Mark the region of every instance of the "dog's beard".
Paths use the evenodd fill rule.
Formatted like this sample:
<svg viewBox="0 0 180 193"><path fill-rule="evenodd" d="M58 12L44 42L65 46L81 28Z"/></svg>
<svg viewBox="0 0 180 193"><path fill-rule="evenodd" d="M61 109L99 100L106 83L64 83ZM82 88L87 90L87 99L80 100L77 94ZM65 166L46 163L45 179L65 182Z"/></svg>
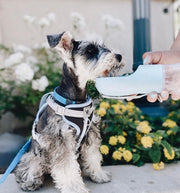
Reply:
<svg viewBox="0 0 180 193"><path fill-rule="evenodd" d="M121 68L122 69L124 65L122 63L118 63L118 64L113 66L110 70L108 74L108 77L114 77L119 75L120 73Z"/></svg>

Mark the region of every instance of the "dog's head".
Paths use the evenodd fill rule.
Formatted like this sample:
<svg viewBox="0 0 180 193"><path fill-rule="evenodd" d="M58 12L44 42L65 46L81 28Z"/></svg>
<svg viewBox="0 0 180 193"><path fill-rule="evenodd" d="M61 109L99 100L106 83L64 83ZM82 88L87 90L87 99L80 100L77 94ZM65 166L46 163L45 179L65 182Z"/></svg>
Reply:
<svg viewBox="0 0 180 193"><path fill-rule="evenodd" d="M83 89L85 87L88 80L95 80L95 78L102 76L107 76L112 69L118 67L116 66L120 67L120 63L122 58L122 56L111 51L104 46L93 42L83 41L75 41L72 36L69 32L65 32L61 34L52 35L48 35L47 37L50 47L55 48L59 53L61 57L67 65L70 70L78 77L79 87Z"/></svg>

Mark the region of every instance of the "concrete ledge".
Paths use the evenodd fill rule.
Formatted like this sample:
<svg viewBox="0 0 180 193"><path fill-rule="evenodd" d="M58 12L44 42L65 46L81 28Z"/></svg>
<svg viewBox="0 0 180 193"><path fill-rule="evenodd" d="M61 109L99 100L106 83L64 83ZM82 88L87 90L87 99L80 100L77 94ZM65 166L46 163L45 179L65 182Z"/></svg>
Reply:
<svg viewBox="0 0 180 193"><path fill-rule="evenodd" d="M104 184L96 184L90 181L84 180L91 193L180 193L180 162L176 164L166 164L165 169L160 171L156 171L152 168L152 164L147 164L142 167L138 167L129 165L111 166L104 167L104 169L112 173L112 182ZM0 193L25 193L21 191L15 181L15 177L12 173L4 183L0 185ZM54 188L54 184L49 180L45 182L45 183L42 189L35 192L40 193L59 193L59 191Z"/></svg>

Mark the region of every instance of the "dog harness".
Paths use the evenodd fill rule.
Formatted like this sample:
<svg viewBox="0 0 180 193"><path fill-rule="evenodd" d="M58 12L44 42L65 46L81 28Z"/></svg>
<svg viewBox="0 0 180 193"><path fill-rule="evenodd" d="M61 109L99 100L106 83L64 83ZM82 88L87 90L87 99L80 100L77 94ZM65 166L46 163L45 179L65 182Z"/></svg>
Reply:
<svg viewBox="0 0 180 193"><path fill-rule="evenodd" d="M94 109L91 99L87 99L87 101L83 103L78 104L77 105L75 101L68 100L63 97L57 93L55 88L54 93L48 93L43 96L40 103L40 107L33 125L32 134L33 139L34 139L38 142L40 134L37 130L37 125L41 115L47 106L52 107L50 108L54 110L55 114L62 116L63 120L69 125L76 129L76 136L78 140L77 143L76 147L76 151L78 150L81 143L83 139L89 131L92 121ZM56 101L60 102L62 104L69 104L65 106L63 106L56 102Z"/></svg>
<svg viewBox="0 0 180 193"><path fill-rule="evenodd" d="M88 132L90 128L92 122L94 109L91 99L87 99L87 101L83 103L79 104L75 104L77 102L66 99L58 94L55 88L54 92L51 92L44 95L41 99L38 112L35 119L33 126L32 132L32 136L26 143L19 151L5 172L0 180L0 184L4 182L10 173L12 172L19 162L24 153L30 148L32 140L32 138L36 140L38 142L40 134L37 130L37 125L40 118L40 117L45 109L49 106L53 109L56 114L62 116L64 121L68 124L76 129L76 135L78 140L76 146L76 150L77 152L79 148L82 141ZM66 106L62 106L56 102L57 101L65 105Z"/></svg>

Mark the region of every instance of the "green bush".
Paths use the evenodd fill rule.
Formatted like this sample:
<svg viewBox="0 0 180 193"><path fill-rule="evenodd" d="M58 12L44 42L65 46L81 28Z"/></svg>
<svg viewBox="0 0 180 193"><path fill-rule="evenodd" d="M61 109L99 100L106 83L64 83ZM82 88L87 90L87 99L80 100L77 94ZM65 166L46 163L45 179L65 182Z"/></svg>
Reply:
<svg viewBox="0 0 180 193"><path fill-rule="evenodd" d="M145 117L139 109L132 102L128 102L115 100L102 100L98 106L96 112L101 118L101 122L100 124L103 141L100 150L103 156L103 164L105 165L128 164L126 163L134 164L141 167L145 163L154 163L153 167L158 170L164 168L164 162L167 163L178 160L180 157L180 151L179 147L180 139L180 128L178 124L180 116L176 108L179 108L179 104L171 101L175 106L171 105L171 111L167 117L159 118Z"/></svg>
<svg viewBox="0 0 180 193"><path fill-rule="evenodd" d="M57 85L58 87L61 77L61 72L62 62L56 52L50 49L43 46L40 46L36 48L28 48L24 46L17 46L16 49L12 48L8 48L1 45L0 48L0 54L6 58L0 67L0 117L8 111L12 112L17 117L24 120L29 116L33 117L36 115L31 112L36 110L37 112L38 104L43 94L52 91ZM24 71L28 68L26 73ZM23 67L25 69L23 72Z"/></svg>

